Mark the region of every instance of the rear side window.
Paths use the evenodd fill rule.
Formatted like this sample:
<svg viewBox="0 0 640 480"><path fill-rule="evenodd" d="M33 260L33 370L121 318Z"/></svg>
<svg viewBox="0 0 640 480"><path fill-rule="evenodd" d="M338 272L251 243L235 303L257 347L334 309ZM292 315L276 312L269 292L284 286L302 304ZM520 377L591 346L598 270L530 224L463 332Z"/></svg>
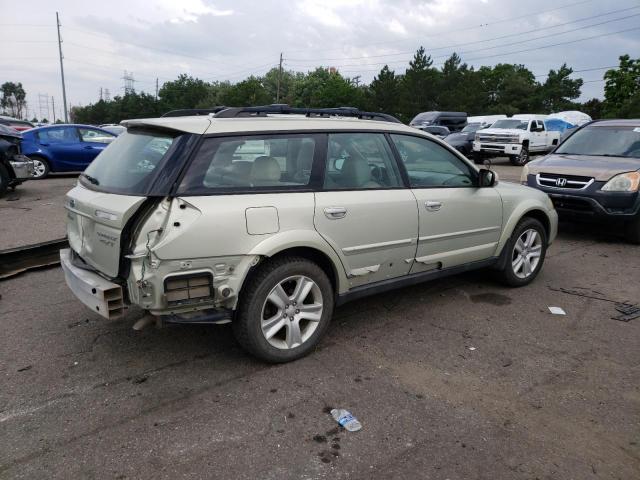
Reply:
<svg viewBox="0 0 640 480"><path fill-rule="evenodd" d="M79 142L79 138L78 133L75 127L60 127L58 128L54 128L42 130L38 132L38 138L41 143L70 143Z"/></svg>
<svg viewBox="0 0 640 480"><path fill-rule="evenodd" d="M78 128L82 142L105 143L109 143L114 140L115 136L106 132L98 130L86 128Z"/></svg>
<svg viewBox="0 0 640 480"><path fill-rule="evenodd" d="M402 187L402 182L392 152L384 135L377 133L340 133L329 135L328 151L324 183L324 189L331 190L383 189Z"/></svg>
<svg viewBox="0 0 640 480"><path fill-rule="evenodd" d="M226 191L301 189L307 188L311 183L313 161L317 146L317 137L311 134L281 134L283 135L243 136L205 139L183 179L179 189L179 194L203 194Z"/></svg>

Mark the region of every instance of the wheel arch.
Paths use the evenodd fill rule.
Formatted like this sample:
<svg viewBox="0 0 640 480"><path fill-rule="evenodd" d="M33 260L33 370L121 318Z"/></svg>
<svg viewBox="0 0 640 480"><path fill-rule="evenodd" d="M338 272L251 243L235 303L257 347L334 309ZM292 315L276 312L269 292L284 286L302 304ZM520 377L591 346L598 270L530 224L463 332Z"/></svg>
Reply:
<svg viewBox="0 0 640 480"><path fill-rule="evenodd" d="M542 206L538 205L531 201L529 201L522 205L511 213L505 224L496 252L497 257L501 255L504 248L512 234L517 224L524 218L529 217L540 221L544 228L547 238L547 242L549 243L553 233L552 226L552 221L548 214Z"/></svg>

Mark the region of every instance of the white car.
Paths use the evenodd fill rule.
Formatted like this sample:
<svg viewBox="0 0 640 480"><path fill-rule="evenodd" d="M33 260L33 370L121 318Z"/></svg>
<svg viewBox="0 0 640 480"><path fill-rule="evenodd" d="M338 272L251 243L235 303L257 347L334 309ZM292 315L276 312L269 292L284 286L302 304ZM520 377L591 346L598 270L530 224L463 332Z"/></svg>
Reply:
<svg viewBox="0 0 640 480"><path fill-rule="evenodd" d="M544 121L547 115L515 115L510 118L497 120L491 127L477 132L473 143L473 157L476 164L481 164L484 157L497 156L508 156L513 165L524 165L529 161L531 153L546 153L552 150L560 141L560 132L547 130Z"/></svg>

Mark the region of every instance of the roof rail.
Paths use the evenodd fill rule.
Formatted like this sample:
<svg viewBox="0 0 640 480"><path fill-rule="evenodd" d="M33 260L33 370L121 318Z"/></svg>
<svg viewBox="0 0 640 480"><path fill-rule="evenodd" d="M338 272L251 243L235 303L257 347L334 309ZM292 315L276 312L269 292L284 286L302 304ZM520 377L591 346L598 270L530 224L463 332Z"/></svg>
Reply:
<svg viewBox="0 0 640 480"><path fill-rule="evenodd" d="M216 106L216 107L200 109L199 108L193 109L179 109L170 111L163 114L162 117L170 117L193 116L201 116L205 115L214 114L226 109L228 107L220 106Z"/></svg>
<svg viewBox="0 0 640 480"><path fill-rule="evenodd" d="M370 120L377 120L396 123L403 123L396 118L390 115L383 113L362 111L354 107L322 108L307 108L291 107L285 104L273 104L271 105L248 107L233 107L222 110L214 114L215 118L261 117L265 117L268 114L293 114L304 115L308 117L330 117L334 116L347 117L351 117Z"/></svg>

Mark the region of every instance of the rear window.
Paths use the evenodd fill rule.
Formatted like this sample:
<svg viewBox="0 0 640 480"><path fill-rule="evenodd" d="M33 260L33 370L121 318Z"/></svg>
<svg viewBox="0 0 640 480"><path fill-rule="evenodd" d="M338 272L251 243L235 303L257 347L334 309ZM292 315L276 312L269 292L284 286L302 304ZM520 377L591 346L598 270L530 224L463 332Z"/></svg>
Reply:
<svg viewBox="0 0 640 480"><path fill-rule="evenodd" d="M188 135L134 130L126 132L119 136L106 148L101 152L80 177L80 181L87 187L112 193L119 193L129 195L145 195L149 189L154 179L165 163L182 139Z"/></svg>
<svg viewBox="0 0 640 480"><path fill-rule="evenodd" d="M592 127L586 127L576 132L565 140L557 149L555 153L573 155L584 155L607 156L634 158L640 158L640 127L602 127L594 126Z"/></svg>
<svg viewBox="0 0 640 480"><path fill-rule="evenodd" d="M204 194L227 191L268 190L296 190L307 188L310 184L314 156L316 149L316 136L312 134L281 134L250 137L209 138L204 141L181 183L179 190L179 194Z"/></svg>

